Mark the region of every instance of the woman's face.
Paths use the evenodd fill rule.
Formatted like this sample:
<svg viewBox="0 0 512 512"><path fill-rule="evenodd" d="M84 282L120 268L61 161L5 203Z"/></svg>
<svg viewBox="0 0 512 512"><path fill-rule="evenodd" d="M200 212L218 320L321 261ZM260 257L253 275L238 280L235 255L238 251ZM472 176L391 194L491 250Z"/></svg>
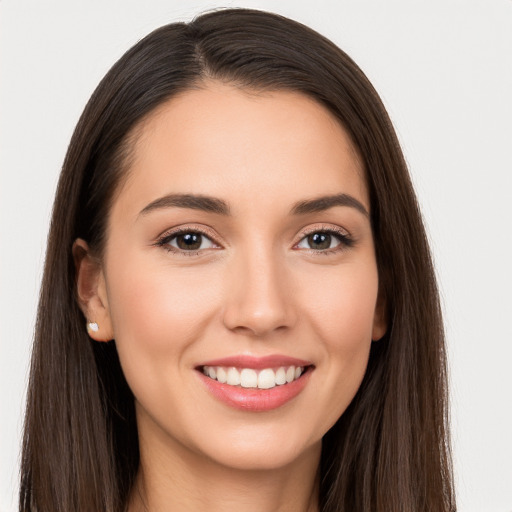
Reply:
<svg viewBox="0 0 512 512"><path fill-rule="evenodd" d="M371 341L382 337L385 327L378 303L378 277L369 215L370 205L361 162L345 131L326 109L302 94L291 92L255 93L212 82L203 88L181 94L160 107L141 125L127 177L114 201L110 215L107 242L98 287L99 306L90 306L88 316L100 324L97 339L114 336L123 370L134 395L141 444L162 453L168 449L235 468L270 469L284 466L308 454L318 455L322 436L340 417L356 393L366 369Z"/></svg>

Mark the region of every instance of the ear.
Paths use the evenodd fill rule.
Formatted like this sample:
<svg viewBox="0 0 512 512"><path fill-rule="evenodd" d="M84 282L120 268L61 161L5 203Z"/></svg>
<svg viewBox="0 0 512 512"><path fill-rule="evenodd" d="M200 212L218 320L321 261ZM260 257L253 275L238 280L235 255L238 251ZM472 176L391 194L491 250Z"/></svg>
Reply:
<svg viewBox="0 0 512 512"><path fill-rule="evenodd" d="M372 341L378 341L386 334L387 328L387 306L386 301L380 287L379 289L376 306L374 316L372 334Z"/></svg>
<svg viewBox="0 0 512 512"><path fill-rule="evenodd" d="M106 283L102 267L100 261L92 255L87 243L83 239L78 239L74 242L72 250L76 272L77 297L79 305L87 320L87 324L92 323L97 324L97 329L87 328L87 332L91 338L97 341L109 341L114 338L112 324L108 302Z"/></svg>

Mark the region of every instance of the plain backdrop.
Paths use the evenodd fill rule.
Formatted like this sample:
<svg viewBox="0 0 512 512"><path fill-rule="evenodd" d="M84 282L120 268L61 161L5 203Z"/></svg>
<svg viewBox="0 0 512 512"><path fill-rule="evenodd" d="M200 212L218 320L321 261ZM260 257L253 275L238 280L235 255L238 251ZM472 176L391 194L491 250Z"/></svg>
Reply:
<svg viewBox="0 0 512 512"><path fill-rule="evenodd" d="M332 39L358 62L380 93L398 131L424 213L434 253L444 307L450 363L453 445L459 508L462 512L512 512L512 273L511 269L512 237L512 0L405 0L225 1L221 3L207 1L63 0L0 0L0 171L0 346L0 512L15 511L20 438L29 354L50 213L57 178L71 133L90 94L109 67L131 46L152 29L172 21L188 20L203 10L224 6L245 6L274 11L303 22Z"/></svg>

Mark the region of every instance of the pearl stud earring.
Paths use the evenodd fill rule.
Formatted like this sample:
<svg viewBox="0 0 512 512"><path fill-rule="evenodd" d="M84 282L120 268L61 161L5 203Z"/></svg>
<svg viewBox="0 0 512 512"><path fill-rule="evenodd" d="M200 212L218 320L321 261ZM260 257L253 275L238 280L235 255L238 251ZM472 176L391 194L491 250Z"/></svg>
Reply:
<svg viewBox="0 0 512 512"><path fill-rule="evenodd" d="M87 330L90 331L94 332L98 332L99 328L98 324L95 322L88 322L87 326Z"/></svg>

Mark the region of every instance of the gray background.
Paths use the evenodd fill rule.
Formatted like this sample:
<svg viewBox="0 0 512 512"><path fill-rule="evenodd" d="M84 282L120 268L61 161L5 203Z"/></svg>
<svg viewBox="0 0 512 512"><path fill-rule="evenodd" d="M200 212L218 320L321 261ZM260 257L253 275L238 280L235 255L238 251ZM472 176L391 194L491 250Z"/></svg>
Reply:
<svg viewBox="0 0 512 512"><path fill-rule="evenodd" d="M399 133L428 226L442 291L450 359L453 443L459 506L461 512L512 512L512 339L511 202L512 196L512 0L432 0L428 3L411 0L307 1L177 1L91 0L84 2L65 0L0 0L0 348L0 512L15 510L19 446L30 346L50 212L57 177L73 127L96 84L118 57L146 33L167 22L189 19L200 11L220 6L246 6L275 11L304 22L334 40L358 62L380 92Z"/></svg>

